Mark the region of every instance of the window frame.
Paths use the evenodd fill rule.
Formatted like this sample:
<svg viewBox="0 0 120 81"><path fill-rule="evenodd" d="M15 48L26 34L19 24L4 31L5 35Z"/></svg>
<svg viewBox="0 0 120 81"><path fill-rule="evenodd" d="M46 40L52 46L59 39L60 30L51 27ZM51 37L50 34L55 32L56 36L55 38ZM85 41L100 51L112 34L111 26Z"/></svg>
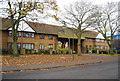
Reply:
<svg viewBox="0 0 120 81"><path fill-rule="evenodd" d="M34 43L23 43L22 46L22 48L32 50L34 49Z"/></svg>
<svg viewBox="0 0 120 81"><path fill-rule="evenodd" d="M39 48L40 50L44 50L44 45L43 44L39 44Z"/></svg>
<svg viewBox="0 0 120 81"><path fill-rule="evenodd" d="M48 48L51 49L53 49L54 44L53 46L53 44L48 44Z"/></svg>
<svg viewBox="0 0 120 81"><path fill-rule="evenodd" d="M52 40L53 39L53 35L48 35L48 39Z"/></svg>
<svg viewBox="0 0 120 81"><path fill-rule="evenodd" d="M35 36L35 34L31 32L24 32L23 37L27 37L34 38Z"/></svg>
<svg viewBox="0 0 120 81"><path fill-rule="evenodd" d="M45 34L40 34L40 39L45 39Z"/></svg>
<svg viewBox="0 0 120 81"><path fill-rule="evenodd" d="M22 37L22 32L18 31L17 33L17 37ZM8 37L9 35L11 38L12 34L12 31L9 31L8 33Z"/></svg>

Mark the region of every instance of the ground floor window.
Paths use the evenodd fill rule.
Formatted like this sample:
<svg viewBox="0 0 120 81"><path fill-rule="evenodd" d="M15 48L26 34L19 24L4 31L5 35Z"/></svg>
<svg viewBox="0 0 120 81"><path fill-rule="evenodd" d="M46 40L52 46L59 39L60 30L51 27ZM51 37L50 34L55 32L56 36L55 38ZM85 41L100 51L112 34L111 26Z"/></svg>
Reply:
<svg viewBox="0 0 120 81"><path fill-rule="evenodd" d="M8 43L8 49L12 49L13 47L13 43ZM19 43L17 43L18 49L22 48L21 47L21 44Z"/></svg>
<svg viewBox="0 0 120 81"><path fill-rule="evenodd" d="M53 44L50 44L48 45L49 49L53 49Z"/></svg>
<svg viewBox="0 0 120 81"><path fill-rule="evenodd" d="M105 47L103 46L101 46L101 49L105 49Z"/></svg>
<svg viewBox="0 0 120 81"><path fill-rule="evenodd" d="M100 49L100 46L96 46L96 48Z"/></svg>
<svg viewBox="0 0 120 81"><path fill-rule="evenodd" d="M105 49L105 46L96 46L96 48L101 49Z"/></svg>
<svg viewBox="0 0 120 81"><path fill-rule="evenodd" d="M39 47L40 50L43 50L44 49L44 45L42 44L40 44Z"/></svg>
<svg viewBox="0 0 120 81"><path fill-rule="evenodd" d="M25 49L34 49L34 44L28 44L30 43L25 44L24 42L23 47Z"/></svg>

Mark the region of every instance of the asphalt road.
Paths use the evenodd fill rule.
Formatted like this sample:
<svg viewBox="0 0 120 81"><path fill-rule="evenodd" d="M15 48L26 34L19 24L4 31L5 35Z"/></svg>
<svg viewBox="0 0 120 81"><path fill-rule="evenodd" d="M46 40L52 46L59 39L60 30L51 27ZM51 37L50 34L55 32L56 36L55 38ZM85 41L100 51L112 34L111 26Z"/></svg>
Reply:
<svg viewBox="0 0 120 81"><path fill-rule="evenodd" d="M118 61L112 61L110 62L106 62L98 64L91 65L81 66L72 67L66 68L50 69L51 70L34 71L21 72L11 73L4 73L2 76L3 79L118 79Z"/></svg>

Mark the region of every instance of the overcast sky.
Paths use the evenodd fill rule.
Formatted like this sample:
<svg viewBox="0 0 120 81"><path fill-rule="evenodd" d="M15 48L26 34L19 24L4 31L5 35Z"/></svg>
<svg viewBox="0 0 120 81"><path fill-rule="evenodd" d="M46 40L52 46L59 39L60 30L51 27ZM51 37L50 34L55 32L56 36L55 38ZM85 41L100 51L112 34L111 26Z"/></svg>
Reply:
<svg viewBox="0 0 120 81"><path fill-rule="evenodd" d="M120 0L82 0L84 1L88 1L93 3L94 4L103 4L109 2L119 2ZM75 1L81 1L79 0L56 0L60 6L71 3Z"/></svg>

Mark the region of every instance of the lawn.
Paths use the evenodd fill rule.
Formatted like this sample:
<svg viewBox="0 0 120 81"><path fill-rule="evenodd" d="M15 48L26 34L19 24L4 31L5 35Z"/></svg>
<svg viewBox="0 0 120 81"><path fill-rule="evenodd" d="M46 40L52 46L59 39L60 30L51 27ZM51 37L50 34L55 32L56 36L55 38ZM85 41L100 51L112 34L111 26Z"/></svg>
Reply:
<svg viewBox="0 0 120 81"><path fill-rule="evenodd" d="M1 57L2 57L2 66L21 66L25 65L38 64L53 63L69 62L76 61L81 61L79 62L86 61L95 60L95 58L86 56L78 56L74 55L74 59L75 58L73 61L73 55L64 55L60 54L62 55L58 54L60 55L20 55L20 57L15 57L5 56L0 56Z"/></svg>

